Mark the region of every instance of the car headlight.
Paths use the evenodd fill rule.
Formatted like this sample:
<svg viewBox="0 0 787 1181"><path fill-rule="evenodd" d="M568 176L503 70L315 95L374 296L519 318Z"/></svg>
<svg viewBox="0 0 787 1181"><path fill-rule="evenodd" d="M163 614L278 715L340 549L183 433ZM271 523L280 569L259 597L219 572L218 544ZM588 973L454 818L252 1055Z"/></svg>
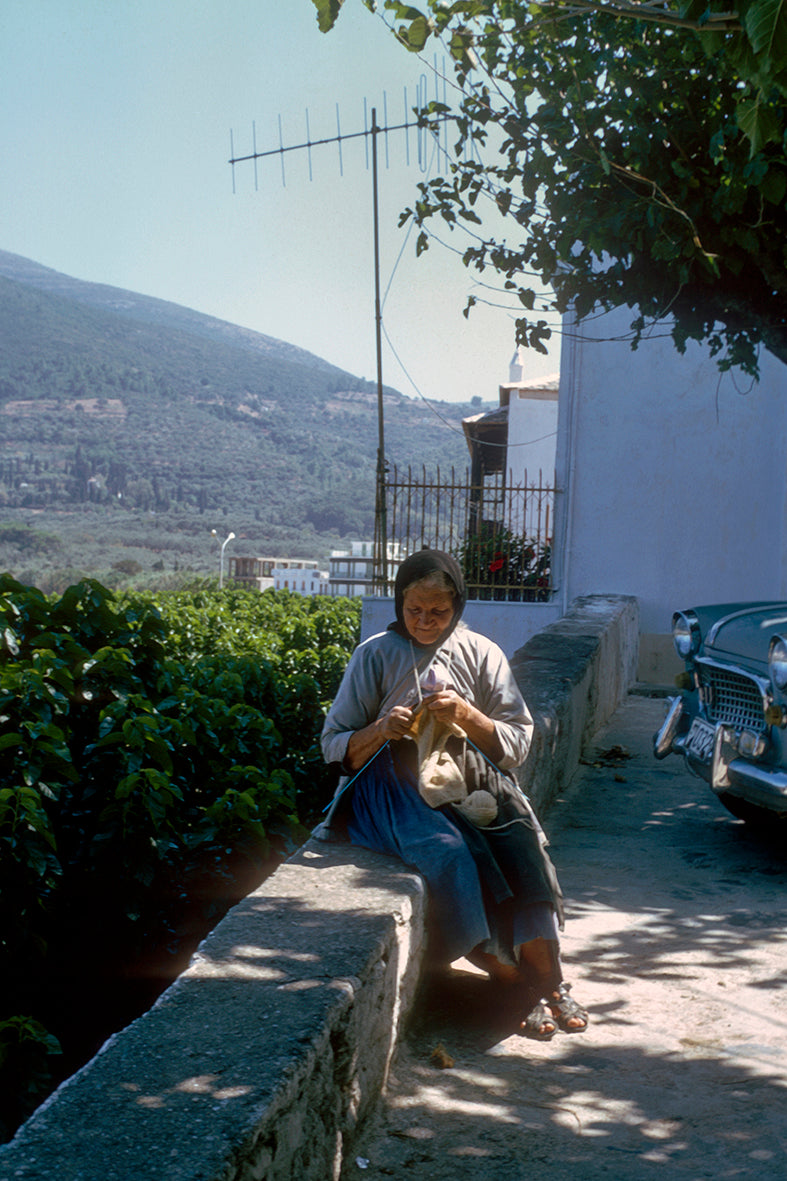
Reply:
<svg viewBox="0 0 787 1181"><path fill-rule="evenodd" d="M780 692L784 692L787 687L787 640L778 634L772 638L769 646L768 659L770 676L772 683Z"/></svg>
<svg viewBox="0 0 787 1181"><path fill-rule="evenodd" d="M701 636L699 622L695 614L690 612L676 612L673 617L672 628L673 642L680 659L687 660L698 652L701 641Z"/></svg>

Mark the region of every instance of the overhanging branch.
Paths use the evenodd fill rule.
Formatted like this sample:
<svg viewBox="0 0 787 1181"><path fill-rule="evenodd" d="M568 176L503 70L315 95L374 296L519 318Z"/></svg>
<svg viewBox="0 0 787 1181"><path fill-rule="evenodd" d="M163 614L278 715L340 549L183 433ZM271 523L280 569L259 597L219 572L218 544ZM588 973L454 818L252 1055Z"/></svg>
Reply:
<svg viewBox="0 0 787 1181"><path fill-rule="evenodd" d="M567 18L588 13L599 13L617 18L634 19L705 33L716 32L742 32L743 28L739 14L735 11L712 13L700 21L680 16L662 4L646 3L618 3L601 0L576 0L572 3L566 4L556 0L535 0L534 7L550 11L550 16L555 14Z"/></svg>

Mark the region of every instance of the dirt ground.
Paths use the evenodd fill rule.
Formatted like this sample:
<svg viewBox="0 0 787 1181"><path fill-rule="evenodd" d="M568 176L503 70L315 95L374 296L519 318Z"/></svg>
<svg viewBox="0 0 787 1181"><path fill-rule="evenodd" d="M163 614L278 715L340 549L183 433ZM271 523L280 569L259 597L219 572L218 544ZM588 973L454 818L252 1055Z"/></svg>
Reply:
<svg viewBox="0 0 787 1181"><path fill-rule="evenodd" d="M651 737L664 715L664 701L631 695L597 742L598 755L544 819L569 912L562 944L565 973L576 997L591 1010L591 1026L585 1034L558 1034L548 1043L532 1042L514 1033L499 992L465 960L427 980L409 1030L396 1055L384 1104L342 1172L343 1181L394 1177L444 1181L552 1181L618 1179L771 1181L787 1172L787 965L784 913L787 860L783 835L761 836L727 814L706 785L689 774L675 756L658 763L651 754Z"/></svg>

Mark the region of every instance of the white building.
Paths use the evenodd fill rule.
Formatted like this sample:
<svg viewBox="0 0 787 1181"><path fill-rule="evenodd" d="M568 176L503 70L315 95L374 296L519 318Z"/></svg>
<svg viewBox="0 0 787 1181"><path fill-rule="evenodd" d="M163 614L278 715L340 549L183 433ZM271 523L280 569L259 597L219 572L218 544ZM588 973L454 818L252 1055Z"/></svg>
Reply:
<svg viewBox="0 0 787 1181"><path fill-rule="evenodd" d="M273 586L276 591L286 590L306 596L321 595L328 595L330 587L328 572L319 570L316 563L303 563L298 565L276 565L273 569Z"/></svg>
<svg viewBox="0 0 787 1181"><path fill-rule="evenodd" d="M283 589L276 586L275 572L290 571L289 577L290 587L297 576L296 572L308 573L315 570L319 574L317 560L295 559L283 557L259 557L231 556L229 560L228 575L231 580L261 591L268 589ZM328 593L324 591L303 593ZM322 577L327 580L327 574L323 573ZM313 579L313 575L308 576Z"/></svg>
<svg viewBox="0 0 787 1181"><path fill-rule="evenodd" d="M372 594L374 589L374 541L353 541L349 550L332 550L329 561L330 569L329 575L331 595L352 597ZM401 562L406 555L399 542L387 542L388 579L393 580Z"/></svg>
<svg viewBox="0 0 787 1181"><path fill-rule="evenodd" d="M553 482L557 447L559 374L538 378L525 378L528 351L519 346L509 366L509 381L499 386L500 407L508 407L508 465L519 473L526 471L528 483Z"/></svg>
<svg viewBox="0 0 787 1181"><path fill-rule="evenodd" d="M721 374L707 348L690 342L682 356L665 336L643 340L634 352L624 338L634 315L626 308L584 321L563 336L561 363L554 579L564 611L576 596L597 593L627 593L639 598L641 618L640 678L667 683L678 668L670 637L672 612L699 604L787 597L787 489L785 485L785 439L787 435L787 367L762 350L760 383L736 373Z"/></svg>
<svg viewBox="0 0 787 1181"><path fill-rule="evenodd" d="M499 406L497 410L462 419L471 457L471 484L478 489L488 477L497 475L503 486L544 490L544 495L529 496L524 518L519 514L519 499L510 502L505 516L498 514L496 520L504 521L514 533L540 537L551 529L544 517L544 504L551 498L545 491L554 487L558 420L559 375L535 379L523 379L520 361L522 348L514 354L510 367L510 381L499 386Z"/></svg>

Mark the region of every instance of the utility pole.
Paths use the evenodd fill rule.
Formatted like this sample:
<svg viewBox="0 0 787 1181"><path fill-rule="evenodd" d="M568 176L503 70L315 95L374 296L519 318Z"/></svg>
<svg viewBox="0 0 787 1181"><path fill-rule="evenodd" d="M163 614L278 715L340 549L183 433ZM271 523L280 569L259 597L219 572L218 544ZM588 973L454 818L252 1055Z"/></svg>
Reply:
<svg viewBox="0 0 787 1181"><path fill-rule="evenodd" d="M375 588L383 595L387 592L388 576L386 484L382 360L382 308L380 294L379 230L377 151L377 136L379 131L376 118L376 108L372 108L371 118L373 191L374 255L375 292L375 316L377 372L378 442L376 478L374 577Z"/></svg>

